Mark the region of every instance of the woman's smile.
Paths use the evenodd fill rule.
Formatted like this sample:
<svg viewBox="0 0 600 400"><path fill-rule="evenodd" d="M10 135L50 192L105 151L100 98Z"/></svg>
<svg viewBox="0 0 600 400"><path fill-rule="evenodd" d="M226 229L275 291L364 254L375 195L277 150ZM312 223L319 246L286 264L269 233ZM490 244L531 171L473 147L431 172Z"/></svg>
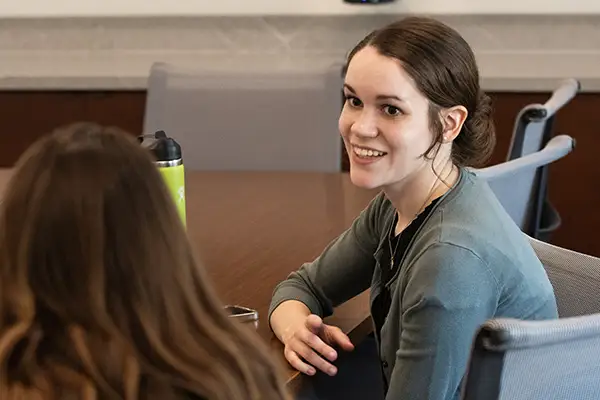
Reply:
<svg viewBox="0 0 600 400"><path fill-rule="evenodd" d="M379 161L387 155L387 153L373 148L351 144L351 149L350 153L351 157L351 161L360 164L365 165L372 164Z"/></svg>

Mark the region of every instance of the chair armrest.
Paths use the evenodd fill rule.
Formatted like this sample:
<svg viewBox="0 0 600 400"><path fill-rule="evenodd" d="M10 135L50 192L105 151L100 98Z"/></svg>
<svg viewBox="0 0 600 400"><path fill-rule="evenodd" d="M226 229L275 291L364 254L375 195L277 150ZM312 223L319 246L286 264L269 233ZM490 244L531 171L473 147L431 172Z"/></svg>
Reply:
<svg viewBox="0 0 600 400"><path fill-rule="evenodd" d="M551 139L542 150L525 156L492 166L476 170L476 174L481 177L486 179L493 178L500 178L527 169L534 169L551 163L559 159L564 157L572 151L575 146L575 142L573 138L567 135L558 135Z"/></svg>
<svg viewBox="0 0 600 400"><path fill-rule="evenodd" d="M564 80L558 88L554 90L550 98L544 105L545 109L547 110L547 114L546 118L553 116L557 111L574 98L581 88L580 82L577 80L572 78Z"/></svg>

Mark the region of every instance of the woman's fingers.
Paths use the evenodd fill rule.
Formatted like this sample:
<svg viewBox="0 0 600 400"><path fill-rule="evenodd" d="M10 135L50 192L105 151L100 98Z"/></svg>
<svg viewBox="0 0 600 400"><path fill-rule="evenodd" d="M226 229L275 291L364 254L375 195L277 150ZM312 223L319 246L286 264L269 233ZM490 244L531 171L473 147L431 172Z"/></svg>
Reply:
<svg viewBox="0 0 600 400"><path fill-rule="evenodd" d="M307 345L301 342L296 342L295 346L291 349L297 356L301 357L305 362L319 370L327 374L332 376L337 373L337 368L318 355L314 350Z"/></svg>
<svg viewBox="0 0 600 400"><path fill-rule="evenodd" d="M337 374L337 368L330 363L336 360L338 356L337 351L331 346L338 345L343 349L349 351L354 348L348 337L337 327L324 324L321 318L316 315L311 315L306 318L304 326L298 329L286 339L284 354L290 365L299 371L308 375L313 375L319 370L331 376Z"/></svg>
<svg viewBox="0 0 600 400"><path fill-rule="evenodd" d="M326 342L330 344L335 344L339 345L342 349L346 351L350 351L354 349L354 346L347 335L338 327L329 325L325 325L323 337L324 337Z"/></svg>
<svg viewBox="0 0 600 400"><path fill-rule="evenodd" d="M322 320L319 316L312 314L306 318L305 322L305 326L313 333L317 335L320 335L324 326L324 324Z"/></svg>
<svg viewBox="0 0 600 400"><path fill-rule="evenodd" d="M305 330L298 333L300 341L316 351L316 352L330 361L335 361L337 358L337 352L333 348L323 341L320 337L308 330Z"/></svg>
<svg viewBox="0 0 600 400"><path fill-rule="evenodd" d="M284 355L286 359L290 364L294 368L300 372L309 375L313 376L316 372L314 367L302 361L301 359L295 351L286 348L284 351Z"/></svg>

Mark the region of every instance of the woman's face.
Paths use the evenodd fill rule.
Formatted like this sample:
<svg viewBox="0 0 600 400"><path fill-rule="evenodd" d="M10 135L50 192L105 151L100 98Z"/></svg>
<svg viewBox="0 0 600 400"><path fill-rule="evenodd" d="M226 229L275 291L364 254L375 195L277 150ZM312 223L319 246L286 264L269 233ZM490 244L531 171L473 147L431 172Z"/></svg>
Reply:
<svg viewBox="0 0 600 400"><path fill-rule="evenodd" d="M368 188L384 188L409 180L426 166L432 164L423 155L433 143L434 137L430 129L428 112L429 103L426 97L417 90L414 83L397 60L381 55L375 48L368 46L355 54L348 67L344 85L345 103L339 119L339 129L344 141L350 160L350 174L352 182L359 187Z"/></svg>

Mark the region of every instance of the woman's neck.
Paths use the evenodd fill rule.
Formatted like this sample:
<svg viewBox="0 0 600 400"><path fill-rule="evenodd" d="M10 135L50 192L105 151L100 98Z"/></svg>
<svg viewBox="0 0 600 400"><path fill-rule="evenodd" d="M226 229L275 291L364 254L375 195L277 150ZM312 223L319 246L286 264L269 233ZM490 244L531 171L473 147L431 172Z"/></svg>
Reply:
<svg viewBox="0 0 600 400"><path fill-rule="evenodd" d="M442 196L451 189L458 179L459 175L459 169L452 162L448 162L440 168L429 163L425 164L422 168L401 182L384 189L385 194L395 207L398 215L398 222L396 228L396 232L401 231L407 226L434 200Z"/></svg>

